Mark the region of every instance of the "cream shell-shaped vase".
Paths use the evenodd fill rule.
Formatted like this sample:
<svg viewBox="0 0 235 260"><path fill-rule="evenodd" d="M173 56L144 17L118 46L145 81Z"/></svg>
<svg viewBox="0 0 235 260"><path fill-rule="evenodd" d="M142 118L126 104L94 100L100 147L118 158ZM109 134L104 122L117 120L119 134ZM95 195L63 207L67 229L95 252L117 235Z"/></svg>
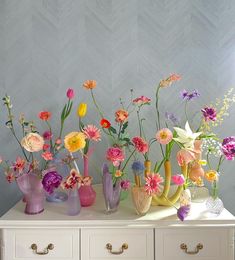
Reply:
<svg viewBox="0 0 235 260"><path fill-rule="evenodd" d="M152 196L148 195L144 187L133 186L131 191L133 203L135 207L136 213L139 215L145 215L148 211L150 208L152 200Z"/></svg>
<svg viewBox="0 0 235 260"><path fill-rule="evenodd" d="M191 191L189 189L185 189L185 191L184 189L180 195L179 201L180 205L180 207L183 206L189 206L191 210Z"/></svg>

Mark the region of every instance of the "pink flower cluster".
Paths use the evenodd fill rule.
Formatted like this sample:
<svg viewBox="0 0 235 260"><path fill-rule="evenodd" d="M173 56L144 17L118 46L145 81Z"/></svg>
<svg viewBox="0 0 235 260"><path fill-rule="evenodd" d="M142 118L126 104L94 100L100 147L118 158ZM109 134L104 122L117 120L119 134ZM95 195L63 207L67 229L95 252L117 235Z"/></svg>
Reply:
<svg viewBox="0 0 235 260"><path fill-rule="evenodd" d="M222 151L225 156L227 160L233 160L235 156L235 136L230 136L232 137L228 137L224 139L223 138L222 147Z"/></svg>
<svg viewBox="0 0 235 260"><path fill-rule="evenodd" d="M148 143L142 138L137 136L133 138L132 141L136 150L141 153L145 154L148 151L149 147Z"/></svg>
<svg viewBox="0 0 235 260"><path fill-rule="evenodd" d="M124 161L125 157L124 153L122 149L118 147L110 147L106 152L106 158L107 160L112 162L115 167L117 167L121 164L120 163Z"/></svg>
<svg viewBox="0 0 235 260"><path fill-rule="evenodd" d="M137 98L132 101L135 105L142 106L140 105L150 104L151 100L151 99L147 97L142 95L143 96L141 96Z"/></svg>

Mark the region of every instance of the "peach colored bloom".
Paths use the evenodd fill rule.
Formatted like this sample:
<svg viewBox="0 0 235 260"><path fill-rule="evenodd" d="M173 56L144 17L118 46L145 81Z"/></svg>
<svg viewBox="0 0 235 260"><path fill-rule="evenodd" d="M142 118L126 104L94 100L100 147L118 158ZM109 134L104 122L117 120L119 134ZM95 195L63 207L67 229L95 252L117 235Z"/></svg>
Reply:
<svg viewBox="0 0 235 260"><path fill-rule="evenodd" d="M23 148L29 152L37 152L42 150L43 149L44 141L43 137L36 133L29 133L21 140L21 144Z"/></svg>
<svg viewBox="0 0 235 260"><path fill-rule="evenodd" d="M210 170L204 173L206 174L204 175L205 179L209 181L210 182L217 181L218 179L218 173L214 170Z"/></svg>
<svg viewBox="0 0 235 260"><path fill-rule="evenodd" d="M87 125L83 130L83 132L87 138L88 140L92 140L97 142L101 140L101 136L100 129L99 130L96 126L92 125Z"/></svg>
<svg viewBox="0 0 235 260"><path fill-rule="evenodd" d="M106 152L106 159L112 162L115 167L119 166L122 161L124 161L125 158L124 153L122 149L118 147L110 147Z"/></svg>
<svg viewBox="0 0 235 260"><path fill-rule="evenodd" d="M122 172L120 170L116 170L115 175L116 179L117 178L122 176Z"/></svg>
<svg viewBox="0 0 235 260"><path fill-rule="evenodd" d="M22 158L18 156L16 159L17 160L13 163L13 167L14 171L16 171L20 173L22 173L25 167L25 163L26 163L25 159Z"/></svg>
<svg viewBox="0 0 235 260"><path fill-rule="evenodd" d="M148 151L149 147L147 142L143 139L140 137L137 136L133 138L132 141L134 143L135 149L139 152L144 154Z"/></svg>
<svg viewBox="0 0 235 260"><path fill-rule="evenodd" d="M165 145L167 144L172 140L173 136L172 132L167 128L162 128L164 129L160 129L156 134L156 140L161 144Z"/></svg>
<svg viewBox="0 0 235 260"><path fill-rule="evenodd" d="M148 175L149 176L145 178L146 180L145 189L149 196L150 195L159 193L161 189L160 188L160 184L164 181L162 177L157 173L158 174L152 173Z"/></svg>
<svg viewBox="0 0 235 260"><path fill-rule="evenodd" d="M88 80L84 82L83 85L84 88L92 90L93 89L96 87L97 83L95 80Z"/></svg>
<svg viewBox="0 0 235 260"><path fill-rule="evenodd" d="M51 117L51 113L48 111L41 111L38 115L41 120L48 121Z"/></svg>
<svg viewBox="0 0 235 260"><path fill-rule="evenodd" d="M181 80L181 76L177 74L171 74L168 78L161 80L159 85L161 86L159 87L167 87L171 85L172 83L176 81Z"/></svg>
<svg viewBox="0 0 235 260"><path fill-rule="evenodd" d="M45 152L41 154L42 158L47 161L53 160L53 154L51 152L47 151L45 151Z"/></svg>
<svg viewBox="0 0 235 260"><path fill-rule="evenodd" d="M57 138L55 142L57 145L61 144L62 142L63 141L59 138Z"/></svg>
<svg viewBox="0 0 235 260"><path fill-rule="evenodd" d="M177 154L177 161L179 166L184 166L182 165L187 164L195 160L196 158L195 159L195 154L191 151L184 149L182 149L178 151Z"/></svg>
<svg viewBox="0 0 235 260"><path fill-rule="evenodd" d="M0 165L3 161L3 160L1 156L0 157Z"/></svg>
<svg viewBox="0 0 235 260"><path fill-rule="evenodd" d="M197 161L194 161L192 164L191 168L189 170L189 178L194 182L195 182L200 178L204 177L204 170L201 166Z"/></svg>
<svg viewBox="0 0 235 260"><path fill-rule="evenodd" d="M116 122L121 123L125 122L128 118L129 114L127 113L129 112L123 109L119 109L119 110L115 112L115 118Z"/></svg>
<svg viewBox="0 0 235 260"><path fill-rule="evenodd" d="M151 100L151 99L147 97L142 95L143 96L141 96L137 98L132 101L135 105L141 106L146 104L150 104Z"/></svg>

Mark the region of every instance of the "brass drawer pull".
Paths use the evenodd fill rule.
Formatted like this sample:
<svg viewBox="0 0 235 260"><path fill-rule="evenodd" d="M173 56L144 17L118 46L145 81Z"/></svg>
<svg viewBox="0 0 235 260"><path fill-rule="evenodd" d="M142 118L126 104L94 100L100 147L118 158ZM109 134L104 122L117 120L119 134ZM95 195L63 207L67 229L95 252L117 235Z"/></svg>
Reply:
<svg viewBox="0 0 235 260"><path fill-rule="evenodd" d="M109 242L107 245L106 243L106 248L111 254L118 255L122 254L124 251L125 250L129 249L128 248L128 244L126 243L122 244L122 246L120 250L121 251L112 251L112 246Z"/></svg>
<svg viewBox="0 0 235 260"><path fill-rule="evenodd" d="M186 254L193 255L197 254L199 251L203 249L203 245L200 243L198 243L195 249L195 251L188 251L188 248L186 244L182 243L180 246L181 249L185 251Z"/></svg>
<svg viewBox="0 0 235 260"><path fill-rule="evenodd" d="M52 244L48 244L47 249L46 247L43 251L39 252L37 250L37 245L36 244L32 244L31 247L31 249L36 253L34 254L41 255L45 255L49 253L49 250L53 250L54 249L54 245Z"/></svg>

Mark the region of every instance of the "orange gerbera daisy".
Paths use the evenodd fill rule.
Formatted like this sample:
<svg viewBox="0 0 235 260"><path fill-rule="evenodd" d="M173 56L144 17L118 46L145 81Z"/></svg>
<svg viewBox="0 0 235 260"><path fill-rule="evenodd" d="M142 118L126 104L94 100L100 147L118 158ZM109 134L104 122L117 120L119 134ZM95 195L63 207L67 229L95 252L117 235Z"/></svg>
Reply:
<svg viewBox="0 0 235 260"><path fill-rule="evenodd" d="M95 80L88 80L83 83L83 87L87 89L91 89L90 90L95 88L97 83Z"/></svg>

